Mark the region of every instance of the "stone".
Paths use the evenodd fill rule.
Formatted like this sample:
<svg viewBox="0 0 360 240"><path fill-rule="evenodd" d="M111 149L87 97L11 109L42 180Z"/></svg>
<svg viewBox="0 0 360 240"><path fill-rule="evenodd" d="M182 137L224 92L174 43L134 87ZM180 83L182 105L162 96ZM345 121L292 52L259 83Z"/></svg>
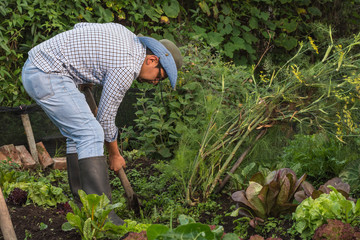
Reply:
<svg viewBox="0 0 360 240"><path fill-rule="evenodd" d="M0 161L7 160L7 156L1 152L0 153Z"/></svg>
<svg viewBox="0 0 360 240"><path fill-rule="evenodd" d="M11 158L11 162L15 163L19 165L21 165L21 159L14 145L12 144L8 144L10 145L4 145L0 147L0 152L7 157L9 157Z"/></svg>
<svg viewBox="0 0 360 240"><path fill-rule="evenodd" d="M44 169L52 165L54 162L53 160L47 151L43 143L42 142L38 142L37 144L36 142L36 148L38 153L39 161L41 165Z"/></svg>
<svg viewBox="0 0 360 240"><path fill-rule="evenodd" d="M54 163L53 165L53 169L64 170L68 169L67 168L66 159L66 157L56 157L58 158L53 158Z"/></svg>
<svg viewBox="0 0 360 240"><path fill-rule="evenodd" d="M29 152L24 145L19 145L21 146L15 146L15 147L19 154L22 164L22 166L26 169L31 169L36 167L36 163L32 156Z"/></svg>

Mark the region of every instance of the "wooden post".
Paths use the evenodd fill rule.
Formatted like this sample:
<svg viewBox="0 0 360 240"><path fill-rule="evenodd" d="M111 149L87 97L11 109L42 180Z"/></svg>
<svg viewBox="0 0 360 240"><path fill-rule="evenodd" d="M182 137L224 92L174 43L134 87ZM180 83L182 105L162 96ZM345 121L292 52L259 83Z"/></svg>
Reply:
<svg viewBox="0 0 360 240"><path fill-rule="evenodd" d="M38 154L37 152L36 145L32 129L30 121L28 114L21 114L21 117L22 121L25 131L31 154L36 164L39 164Z"/></svg>
<svg viewBox="0 0 360 240"><path fill-rule="evenodd" d="M4 196L3 196L1 188L0 189L0 225L4 240L17 240L17 239L10 216L7 206L5 202Z"/></svg>

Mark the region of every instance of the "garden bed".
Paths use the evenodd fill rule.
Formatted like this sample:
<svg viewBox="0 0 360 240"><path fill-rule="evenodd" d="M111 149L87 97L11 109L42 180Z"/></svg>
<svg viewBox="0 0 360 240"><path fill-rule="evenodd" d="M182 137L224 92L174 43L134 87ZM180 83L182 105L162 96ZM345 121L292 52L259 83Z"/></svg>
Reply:
<svg viewBox="0 0 360 240"><path fill-rule="evenodd" d="M44 208L33 205L19 206L8 205L15 232L18 239L36 239L59 240L71 239L74 240L81 240L81 235L74 230L66 232L61 229L62 224L67 221L64 213L60 212L58 208ZM295 238L286 233L286 230L292 226L292 220L284 220L282 226L272 228L266 227L269 229L266 235L262 235L265 239L271 237L275 236L284 240L291 239L296 240L300 240L300 237ZM235 225L234 223L235 217L225 216L220 220L221 224L224 228L224 231L228 233L233 232ZM223 195L217 202L222 205L224 209L230 208L233 203L229 196ZM201 223L211 222L214 217L218 214L224 215L224 213L202 213L200 220ZM248 226L248 236L259 234L253 227ZM1 235L0 239L3 239ZM126 238L125 234L124 238Z"/></svg>
<svg viewBox="0 0 360 240"><path fill-rule="evenodd" d="M8 203L8 207L16 235L18 239L36 239L59 240L64 239L81 240L80 234L74 230L64 232L61 227L63 223L67 222L66 217L66 209L58 205L58 207L50 207L44 208L33 204L20 206L13 205ZM201 223L211 225L215 222L224 227L224 233L233 233L238 223L234 222L237 218L228 215L234 209L235 203L229 194L223 193L217 196L213 199L217 206L213 211L208 209L200 213L197 220ZM242 228L247 230L247 240L250 236L258 234L265 238L276 237L283 239L283 240L290 239L296 240L301 238L288 235L287 231L292 225L292 219L276 219L255 228L251 227L247 222L242 223L248 225ZM159 174L153 166L154 161L144 158L128 161L127 172L135 170L147 175L145 178ZM176 219L173 219L173 227L177 227L178 223ZM121 239L134 239L127 234ZM50 173L49 168L43 172L44 176ZM162 224L170 224L167 222L162 222ZM0 239L4 238L0 234ZM167 190L163 189L164 193ZM53 184L57 185L55 181Z"/></svg>

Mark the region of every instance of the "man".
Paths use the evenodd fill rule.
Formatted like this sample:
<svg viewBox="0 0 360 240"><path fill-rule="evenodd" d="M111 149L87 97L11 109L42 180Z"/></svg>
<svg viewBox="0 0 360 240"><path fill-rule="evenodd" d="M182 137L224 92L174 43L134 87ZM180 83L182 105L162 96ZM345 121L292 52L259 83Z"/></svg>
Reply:
<svg viewBox="0 0 360 240"><path fill-rule="evenodd" d="M182 59L179 49L169 40L158 41L149 37L138 37L122 25L114 23L99 24L95 23L77 23L73 29L59 34L33 48L29 53L29 57L23 68L22 79L25 90L42 108L67 139L67 163L69 184L74 197L78 198L78 190L82 189L88 194L106 194L111 201L111 192L108 174L108 168L104 154L104 140L109 154L110 168L116 172L126 164L118 149L117 140L118 130L114 123L118 108L126 92L130 87L134 79L156 85L160 81L168 77L173 88L175 88L178 70L182 64ZM78 85L85 83L101 84L103 87L96 119L86 102L84 95L78 89ZM124 222L112 211L108 217L116 224L121 226Z"/></svg>

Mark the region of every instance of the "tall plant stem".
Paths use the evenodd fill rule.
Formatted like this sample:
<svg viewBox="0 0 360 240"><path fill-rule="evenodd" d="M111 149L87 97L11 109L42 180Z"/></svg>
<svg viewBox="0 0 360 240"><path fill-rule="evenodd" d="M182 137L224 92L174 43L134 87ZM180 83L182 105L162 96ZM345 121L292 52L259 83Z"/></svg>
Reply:
<svg viewBox="0 0 360 240"><path fill-rule="evenodd" d="M233 166L229 172L230 173L234 173L236 170L240 165L245 158L248 153L253 147L258 140L266 133L266 129L265 129L261 131L256 138L251 144L242 154L237 161ZM227 175L221 183L219 187L215 192L216 193L222 192L221 191L229 180L231 176L228 173Z"/></svg>
<svg viewBox="0 0 360 240"><path fill-rule="evenodd" d="M209 190L204 193L205 197L208 197L212 192L216 186L220 178L223 173L227 168L230 162L233 158L240 147L246 138L251 132L253 130L262 122L268 118L268 117L263 116L259 118L257 122L252 125L253 126L250 125L245 133L238 142L220 169L216 175L216 176L213 181Z"/></svg>
<svg viewBox="0 0 360 240"><path fill-rule="evenodd" d="M242 125L245 121L240 122L242 121L240 120L246 117L247 117L252 110L248 110L244 115L239 115L238 120L233 123L228 129L220 140L217 141L211 146L209 151L205 152L201 157L205 158L213 153L223 147L227 144L230 144L238 139L238 137L242 135L244 129ZM264 106L260 106L258 117L260 117L263 112L265 108ZM225 139L225 138L229 136L231 136L229 138ZM256 121L256 117L255 119L252 121ZM248 124L251 125L251 124L252 123Z"/></svg>
<svg viewBox="0 0 360 240"><path fill-rule="evenodd" d="M192 187L192 183L194 178L201 163L204 159L205 158L200 157L202 154L207 144L207 140L208 136L215 124L215 120L221 106L222 101L223 99L225 86L224 81L224 75L222 75L222 92L218 107L212 115L204 135L201 142L201 146L197 155L194 160L195 165L192 171L191 177L190 177L187 189L186 190L186 202L190 204L191 206L192 202L190 198L190 194Z"/></svg>

